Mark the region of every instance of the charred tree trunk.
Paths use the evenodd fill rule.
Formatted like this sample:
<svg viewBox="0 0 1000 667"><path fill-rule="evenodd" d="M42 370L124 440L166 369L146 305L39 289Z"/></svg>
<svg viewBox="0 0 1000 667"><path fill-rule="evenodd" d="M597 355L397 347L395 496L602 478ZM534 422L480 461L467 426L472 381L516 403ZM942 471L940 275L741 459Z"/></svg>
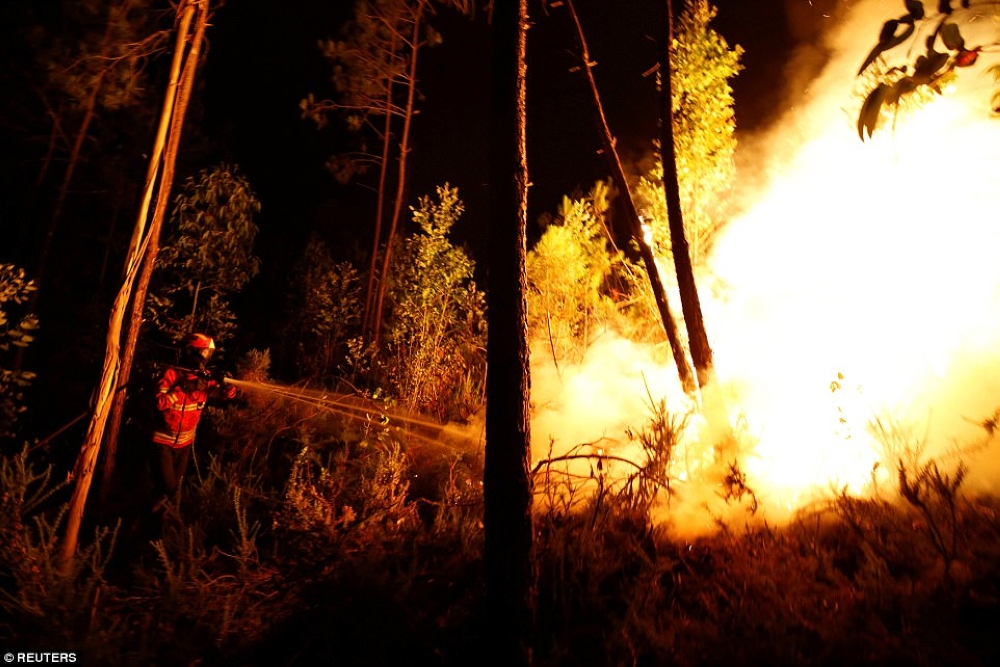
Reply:
<svg viewBox="0 0 1000 667"><path fill-rule="evenodd" d="M494 4L493 81L490 190L491 196L488 314L486 458L484 478L485 563L491 651L497 664L517 666L531 664L531 637L534 624L535 592L532 551L529 396L530 386L527 335L525 266L528 174L526 154L526 62L527 0L519 0Z"/></svg>
<svg viewBox="0 0 1000 667"><path fill-rule="evenodd" d="M599 124L603 148L613 180L618 184L622 194L625 212L633 237L639 246L642 259L651 283L651 287L659 314L663 323L681 384L686 393L693 395L696 391L694 378L688 363L659 273L652 250L644 237L639 216L615 146L616 142L609 128L591 68L596 63L592 62L582 26L571 0L565 0L574 24L579 45L582 65L594 102Z"/></svg>
<svg viewBox="0 0 1000 667"><path fill-rule="evenodd" d="M145 233L146 209L151 198L153 183L147 180L142 209L139 214L126 262L123 283L112 306L106 337L106 351L92 416L73 471L74 486L69 505L66 533L61 544L58 560L63 571L69 571L75 554L84 510L114 396L118 389L121 367L121 329L129 303L133 296L133 288L150 237ZM177 49L183 53L191 19L196 9L200 10L199 26L207 22L208 0L189 0L177 10L182 13L178 28ZM161 115L161 128L164 122L174 125L172 117L178 82L172 79ZM151 160L158 161L164 150L159 136ZM155 176L156 168L151 164L149 172ZM173 69L172 76L179 70Z"/></svg>
<svg viewBox="0 0 1000 667"><path fill-rule="evenodd" d="M676 163L675 141L672 118L672 92L670 46L673 39L672 26L673 20L671 0L662 0L663 8L660 45L661 107L660 145L663 170L663 183L667 209L672 251L678 282L684 320L692 359L700 388L704 390L714 379L713 358L705 327L683 222Z"/></svg>
<svg viewBox="0 0 1000 667"><path fill-rule="evenodd" d="M716 380L712 353L705 327L685 233L678 181L672 107L672 70L670 50L673 39L673 16L671 0L661 0L663 4L660 42L661 112L661 160L663 168L663 182L672 250L690 349L700 391L701 411L705 419L702 439L711 443L715 451L715 462L722 477L726 474L727 466L735 456L735 440L725 399Z"/></svg>

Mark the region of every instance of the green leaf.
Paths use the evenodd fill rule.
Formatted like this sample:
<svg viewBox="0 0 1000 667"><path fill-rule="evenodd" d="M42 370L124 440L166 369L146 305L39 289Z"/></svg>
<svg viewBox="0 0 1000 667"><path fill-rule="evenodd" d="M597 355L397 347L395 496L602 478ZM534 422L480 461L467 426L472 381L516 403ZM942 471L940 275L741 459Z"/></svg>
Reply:
<svg viewBox="0 0 1000 667"><path fill-rule="evenodd" d="M953 23L945 23L940 30L940 35L945 46L950 50L960 50L964 49L964 38L961 36L958 25Z"/></svg>
<svg viewBox="0 0 1000 667"><path fill-rule="evenodd" d="M899 20L891 19L886 21L881 30L879 38L879 43L880 45L888 43L894 39L896 31L899 24Z"/></svg>
<svg viewBox="0 0 1000 667"><path fill-rule="evenodd" d="M914 20L922 20L925 16L924 4L918 0L905 0L905 6L910 17Z"/></svg>
<svg viewBox="0 0 1000 667"><path fill-rule="evenodd" d="M865 138L865 132L870 139L877 124L883 104L890 89L887 84L883 83L877 86L867 97L860 111L858 121L858 129L859 137L863 142Z"/></svg>
<svg viewBox="0 0 1000 667"><path fill-rule="evenodd" d="M911 77L903 77L892 85L883 102L883 106L887 104L890 105L896 105L902 96L912 92L918 87L918 82Z"/></svg>
<svg viewBox="0 0 1000 667"><path fill-rule="evenodd" d="M908 16L899 20L891 19L884 24L881 31L878 44L871 50L857 73L859 75L881 55L882 53L895 47L902 43L913 34L915 27L914 20ZM896 34L900 24L906 25L905 29L901 33Z"/></svg>
<svg viewBox="0 0 1000 667"><path fill-rule="evenodd" d="M930 82L941 68L947 64L948 60L948 54L936 51L931 48L926 55L922 55L918 57L915 63L914 68L913 80L919 84L925 84Z"/></svg>

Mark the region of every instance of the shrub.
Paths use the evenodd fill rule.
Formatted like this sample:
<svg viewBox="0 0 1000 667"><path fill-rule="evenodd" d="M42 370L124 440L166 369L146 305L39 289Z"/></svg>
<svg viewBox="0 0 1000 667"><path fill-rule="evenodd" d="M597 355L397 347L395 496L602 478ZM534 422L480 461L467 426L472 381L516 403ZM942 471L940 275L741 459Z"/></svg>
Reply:
<svg viewBox="0 0 1000 667"><path fill-rule="evenodd" d="M298 377L324 381L339 371L345 371L343 359L347 358L349 341L357 335L361 316L361 283L356 269L348 262L334 262L326 245L314 236L307 244L302 258L292 275L289 314L284 328L287 346L292 352Z"/></svg>
<svg viewBox="0 0 1000 667"><path fill-rule="evenodd" d="M14 424L17 418L25 409L23 402L23 391L34 378L34 373L20 369L7 368L5 356L14 350L25 347L32 342L34 330L38 327L37 317L30 313L22 314L15 322L10 319L18 307L23 305L35 289L34 283L26 279L24 270L11 265L0 265L0 442L13 436Z"/></svg>
<svg viewBox="0 0 1000 667"><path fill-rule="evenodd" d="M108 592L105 571L114 548L118 530L98 529L91 544L77 550L65 568L58 560L62 509L45 507L63 485L53 483L51 466L38 472L29 460L29 450L25 446L18 455L0 457L0 580L0 607L16 628L14 635L24 642L60 640L65 645L84 647L90 637L97 637L117 620L101 612L108 605L101 595Z"/></svg>
<svg viewBox="0 0 1000 667"><path fill-rule="evenodd" d="M612 300L602 292L611 272L614 259L607 247L608 237L605 219L608 207L608 185L599 181L586 198L574 200L565 197L557 217L549 222L541 238L526 258L529 340L545 341L555 364L579 362L588 346L606 327L615 310Z"/></svg>
<svg viewBox="0 0 1000 667"><path fill-rule="evenodd" d="M182 191L176 196L169 226L165 230L164 244L157 257L157 268L147 305L150 321L168 340L177 341L192 331L207 332L220 342L232 337L235 329L235 314L230 310L229 297L240 291L259 271L259 261L251 252L258 229L252 218L260 211L260 204L244 176L232 165L220 164L186 180Z"/></svg>
<svg viewBox="0 0 1000 667"><path fill-rule="evenodd" d="M465 251L454 246L447 236L465 208L456 189L446 184L437 188L437 198L421 197L419 207L411 210L419 231L405 241L403 252L397 253L392 274L395 278L389 290L390 307L386 325L386 353L383 367L395 396L404 407L444 420L466 419L482 406L485 372L485 298L473 281L474 264Z"/></svg>
<svg viewBox="0 0 1000 667"><path fill-rule="evenodd" d="M724 221L726 196L734 183L736 141L733 91L729 82L741 69L739 62L742 52L739 46L730 48L725 40L709 26L718 11L706 0L694 0L687 3L675 26L676 36L672 51L672 105L677 171L685 233L692 261L696 266L706 258ZM654 252L660 257L672 257L668 220L662 182L664 168L658 158L650 174L640 179L636 194L646 213L653 237Z"/></svg>
<svg viewBox="0 0 1000 667"><path fill-rule="evenodd" d="M323 453L308 446L302 448L293 465L286 492L280 522L288 529L317 533L351 550L373 547L400 533L409 533L418 527L418 517L415 506L407 495L409 488L409 465L408 458L399 443L389 439L384 443L364 450L345 447Z"/></svg>

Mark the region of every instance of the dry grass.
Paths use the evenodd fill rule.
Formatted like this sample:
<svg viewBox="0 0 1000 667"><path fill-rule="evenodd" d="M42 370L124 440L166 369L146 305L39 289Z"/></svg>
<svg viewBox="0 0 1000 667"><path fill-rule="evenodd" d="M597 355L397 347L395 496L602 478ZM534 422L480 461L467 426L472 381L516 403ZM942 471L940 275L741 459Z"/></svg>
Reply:
<svg viewBox="0 0 1000 667"><path fill-rule="evenodd" d="M29 502L45 496L49 480L20 457L3 460L4 498L0 572L5 648L80 649L87 664L325 664L478 664L483 658L482 497L480 460L474 455L409 456L410 443L394 432L347 443L326 432L298 427L268 440L269 457L248 457L222 442L216 456L204 451L198 474L189 474L180 505L171 508L154 535L126 525L118 539L121 555L109 561L110 534L82 554L74 579L61 581L31 574L31 562L44 566L60 504ZM677 444L678 423L657 411L642 438L649 461L628 484L601 483L602 464L582 486L565 483L560 502L540 503L536 517L537 625L535 657L537 665L986 665L1000 660L994 632L1000 621L1000 500L963 494L961 475L912 456L900 474L899 489L866 499L837 493L784 526L721 524L715 533L692 540L679 540L651 519L652 498L669 498L667 464ZM261 434L227 432L225 437L260 443ZM551 469L539 470L539 480L557 481Z"/></svg>

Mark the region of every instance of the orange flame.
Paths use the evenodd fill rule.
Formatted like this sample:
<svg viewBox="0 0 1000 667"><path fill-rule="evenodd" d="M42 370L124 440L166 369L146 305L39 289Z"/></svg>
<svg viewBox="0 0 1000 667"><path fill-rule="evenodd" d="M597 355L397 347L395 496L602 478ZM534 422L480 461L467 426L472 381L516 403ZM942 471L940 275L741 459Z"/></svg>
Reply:
<svg viewBox="0 0 1000 667"><path fill-rule="evenodd" d="M818 92L778 123L780 132L755 143L766 155L755 168L768 174L769 183L718 240L706 272L700 276L701 299L721 388L752 449L741 464L771 520L837 488L860 494L890 479L896 465L889 445L874 424L899 424L914 447L926 447L925 456L938 456L985 436L979 424L1000 405L1000 127L989 116L990 82L970 69L955 88L864 143L857 140L849 105L856 61L867 45L846 43L847 36L869 35L883 7L869 2L831 38L848 59L834 60L811 87ZM689 410L670 368L653 351L606 337L591 350L585 363L556 379L540 354L533 355L534 454L544 458L552 438L564 447L601 438L616 444L612 451L636 453L623 433L647 419L643 396L666 396L672 412ZM698 430L692 422L686 435L686 462L707 458L711 443L698 443ZM977 483L995 488L1000 475L993 457L972 467ZM703 478L699 502L714 495ZM682 481L689 473L679 468L673 472ZM692 523L708 526L703 513Z"/></svg>

